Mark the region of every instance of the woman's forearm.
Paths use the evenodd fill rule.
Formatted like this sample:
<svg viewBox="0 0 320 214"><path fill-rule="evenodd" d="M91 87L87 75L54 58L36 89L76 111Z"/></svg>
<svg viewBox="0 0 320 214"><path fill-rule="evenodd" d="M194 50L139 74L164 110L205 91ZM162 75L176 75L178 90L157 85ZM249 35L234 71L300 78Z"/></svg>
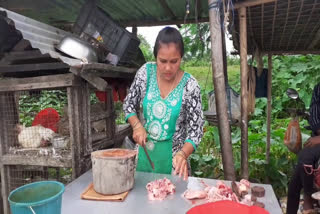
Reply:
<svg viewBox="0 0 320 214"><path fill-rule="evenodd" d="M141 122L140 121L137 116L138 115L135 115L131 116L129 119L128 117L128 121L132 128L134 129L140 126L142 126Z"/></svg>
<svg viewBox="0 0 320 214"><path fill-rule="evenodd" d="M193 153L194 149L193 145L190 143L186 142L183 146L181 150L185 155L187 159L192 153Z"/></svg>

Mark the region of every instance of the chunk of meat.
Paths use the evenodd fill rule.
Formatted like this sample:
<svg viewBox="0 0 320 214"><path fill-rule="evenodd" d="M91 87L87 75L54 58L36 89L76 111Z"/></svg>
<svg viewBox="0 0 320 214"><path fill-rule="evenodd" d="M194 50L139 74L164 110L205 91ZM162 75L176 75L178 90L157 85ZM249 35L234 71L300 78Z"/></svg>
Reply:
<svg viewBox="0 0 320 214"><path fill-rule="evenodd" d="M189 189L185 191L183 195L185 198L190 200L195 199L203 199L207 197L207 192L203 190L191 190Z"/></svg>
<svg viewBox="0 0 320 214"><path fill-rule="evenodd" d="M251 190L252 194L257 197L264 197L265 195L265 191L264 187L258 186L253 186Z"/></svg>
<svg viewBox="0 0 320 214"><path fill-rule="evenodd" d="M148 196L149 200L162 200L166 198L167 196L167 195L175 193L175 186L169 179L165 178L164 179L160 179L150 182L146 185L146 188L148 192Z"/></svg>

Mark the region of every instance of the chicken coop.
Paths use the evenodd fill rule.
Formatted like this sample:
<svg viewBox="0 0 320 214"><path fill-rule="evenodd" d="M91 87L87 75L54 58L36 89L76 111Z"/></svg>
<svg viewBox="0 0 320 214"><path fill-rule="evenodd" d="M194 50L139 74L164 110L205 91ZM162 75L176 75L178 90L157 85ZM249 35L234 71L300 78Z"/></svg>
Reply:
<svg viewBox="0 0 320 214"><path fill-rule="evenodd" d="M69 33L11 12L6 11L17 32L24 36L6 53L0 56L0 158L2 198L8 198L9 192L27 183L44 180L55 180L68 183L91 168L91 153L97 150L120 146L124 138L133 132L128 124L116 125L116 120L124 120L116 111L126 94L126 89L134 77L136 69L97 63L83 63L79 60L73 59L62 55L53 48L54 42L58 41ZM46 50L43 46L43 42L39 43L39 38L32 35L35 31L39 34L46 36ZM9 208L7 200L3 200L4 212L9 214Z"/></svg>

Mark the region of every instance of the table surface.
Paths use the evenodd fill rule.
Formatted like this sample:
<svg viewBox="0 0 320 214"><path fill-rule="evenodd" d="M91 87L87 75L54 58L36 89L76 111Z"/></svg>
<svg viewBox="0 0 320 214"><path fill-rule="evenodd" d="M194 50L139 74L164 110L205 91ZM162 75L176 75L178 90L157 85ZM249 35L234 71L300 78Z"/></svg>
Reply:
<svg viewBox="0 0 320 214"><path fill-rule="evenodd" d="M138 213L163 213L170 214L185 213L194 205L182 197L183 192L188 188L195 188L195 186L199 185L199 181L202 180L209 185L214 185L219 180L190 177L189 176L188 181L184 181L176 176L152 173L136 172L135 175L135 184L133 189L129 193L126 199L122 202L95 201L89 200L83 200L80 198L81 194L88 186L92 181L92 171L90 170L66 186L62 202L62 214L68 214L72 213L83 214L98 214L105 213L103 214L115 213L119 214ZM147 183L156 179L164 178L165 176L172 181L176 186L176 193L168 196L164 201L149 201L147 195L147 191L145 187ZM282 214L282 212L271 185L261 184L251 184L265 187L266 195L262 198L258 198L258 201L265 203L265 209L269 211L272 214ZM231 182L224 181L229 187Z"/></svg>

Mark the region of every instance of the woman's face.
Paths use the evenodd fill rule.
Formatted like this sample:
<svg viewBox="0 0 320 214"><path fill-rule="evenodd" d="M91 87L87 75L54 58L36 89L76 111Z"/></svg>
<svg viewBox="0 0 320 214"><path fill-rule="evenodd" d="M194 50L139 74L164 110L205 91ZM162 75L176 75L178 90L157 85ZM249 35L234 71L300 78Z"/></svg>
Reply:
<svg viewBox="0 0 320 214"><path fill-rule="evenodd" d="M158 50L156 62L157 62L157 67L160 77L165 80L169 81L173 81L175 78L177 74L180 69L181 59L181 55L179 50L176 44L175 43L161 44L160 42L159 50Z"/></svg>

